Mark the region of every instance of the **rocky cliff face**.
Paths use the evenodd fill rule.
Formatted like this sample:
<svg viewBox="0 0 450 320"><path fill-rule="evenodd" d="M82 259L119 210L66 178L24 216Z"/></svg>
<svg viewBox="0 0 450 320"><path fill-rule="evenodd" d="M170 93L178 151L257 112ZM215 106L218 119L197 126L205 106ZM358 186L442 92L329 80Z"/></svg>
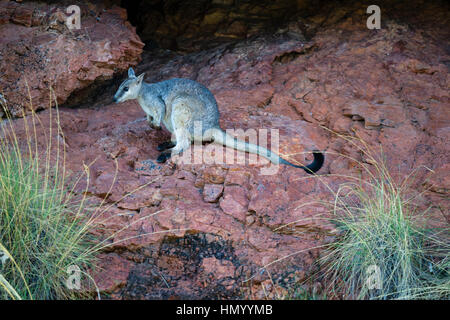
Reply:
<svg viewBox="0 0 450 320"><path fill-rule="evenodd" d="M66 25L66 9L72 2L59 2L52 4L33 2L22 3L2 0L0 4L0 89L8 103L8 108L13 116L20 116L31 109L37 110L49 107L52 100L49 93L50 89L59 104L64 103L73 92L86 88L96 82L112 78L114 74L125 70L129 67L138 63L144 45L136 34L135 29L127 20L126 10L117 6L107 7L101 4L80 3L82 25L80 29L69 30ZM72 97L70 103L76 103Z"/></svg>
<svg viewBox="0 0 450 320"><path fill-rule="evenodd" d="M235 39L244 39L265 32L275 33L281 29L288 30L294 33L307 28L301 21L292 18L300 13L304 16L318 8L316 1L302 0L294 1L290 0L272 1L268 0L256 1L210 0L191 1L175 0L164 1L160 0L142 0L122 3L128 9L132 22L138 26L138 31L143 41L152 46L157 46L179 51L190 52L213 47L219 44L228 42Z"/></svg>
<svg viewBox="0 0 450 320"><path fill-rule="evenodd" d="M110 245L100 256L100 271L95 277L100 290L113 298L153 299L168 298L275 298L284 296L301 281L320 292L322 283L305 281L318 270L315 261L320 255L320 246L334 239L334 228L326 222L327 211L315 203L332 197L327 187L336 188L343 180L339 175L358 175L361 170L357 161L366 162L365 155L335 133L361 137L378 154L381 146L391 174L400 179L422 165L434 170L418 170L410 193L418 195L414 204L419 211L430 207L428 214L447 226L449 219L449 188L448 169L450 128L448 27L449 7L442 3L419 2L402 7L388 2L380 30L367 30L365 7L345 1L340 7L325 5L320 12L296 19L315 31L305 38L299 30L286 29L276 33L265 33L262 29L254 36L183 55L166 49L145 50L136 73L146 72L146 81L153 82L175 77L187 77L205 84L216 96L221 114L221 128L262 129L278 129L280 134L280 153L291 160L303 163L311 158L303 153L317 148L327 152L321 179L309 177L299 169L281 166L275 175L262 175L260 170L268 164L156 164L157 144L169 138L168 132L150 129L136 101L112 106L105 101L101 107L77 109L60 108L60 116L67 152L67 167L76 176L82 172L82 163L91 163L88 193L93 204L106 200L105 210L100 211L96 236L105 239L111 236ZM102 70L123 69L134 60L130 58L97 67ZM38 114L44 125L37 129L43 132L49 125L49 109ZM142 32L144 38L150 34L163 35L161 23ZM130 35L129 44L137 56L142 45ZM70 85L73 78L59 75L61 84ZM17 120L18 136L24 136L23 121ZM78 55L66 53L59 59L79 59ZM86 185L79 185L76 192L84 192ZM246 155L236 152L235 160ZM426 187L430 191L419 195Z"/></svg>

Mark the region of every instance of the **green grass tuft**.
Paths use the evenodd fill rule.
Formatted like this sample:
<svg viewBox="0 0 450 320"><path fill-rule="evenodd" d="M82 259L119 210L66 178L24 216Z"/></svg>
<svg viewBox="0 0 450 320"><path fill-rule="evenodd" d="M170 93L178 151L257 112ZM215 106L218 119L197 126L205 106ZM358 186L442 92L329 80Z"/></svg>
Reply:
<svg viewBox="0 0 450 320"><path fill-rule="evenodd" d="M46 140L47 150L43 153L38 153L35 121L36 117L33 113L31 120L24 118L28 141L19 141L15 133L11 119L0 122L0 299L64 299L82 297L78 291L67 288L66 282L70 275L68 271L70 266L76 266L83 270L88 270L95 258L88 232L89 222L85 217L84 199L75 199L66 185L65 178L64 161L60 162L61 154L57 154L55 159L51 159L52 128L49 128L49 135ZM61 147L58 140L57 151Z"/></svg>
<svg viewBox="0 0 450 320"><path fill-rule="evenodd" d="M340 185L335 193L335 200L331 207L332 216L331 221L336 225L338 233L337 240L332 243L321 260L321 264L325 267L325 274L328 281L327 290L345 299L448 299L450 295L449 259L450 245L448 228L427 228L427 212L416 213L412 208L414 198L408 199L406 195L410 189L409 176L400 185L396 185L383 161L374 158L365 144L363 151L370 165L359 163L366 171L366 178L356 178Z"/></svg>

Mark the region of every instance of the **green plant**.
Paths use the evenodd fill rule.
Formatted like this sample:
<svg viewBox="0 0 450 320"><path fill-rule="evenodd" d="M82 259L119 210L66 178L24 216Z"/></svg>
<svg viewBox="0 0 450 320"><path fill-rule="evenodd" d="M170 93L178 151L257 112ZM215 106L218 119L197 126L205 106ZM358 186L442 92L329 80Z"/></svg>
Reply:
<svg viewBox="0 0 450 320"><path fill-rule="evenodd" d="M362 141L362 148L353 140L347 139L366 156L366 163L360 163L366 177L362 178L347 177L351 181L340 184L330 208L332 215L331 221L335 224L338 232L337 240L330 244L320 262L324 266L325 276L328 280L327 289L336 295L348 299L446 299L450 298L449 256L450 248L448 228L427 228L426 212L417 213L411 208L415 198L407 198L411 175L406 178L400 185L396 184L382 160L376 159L368 146Z"/></svg>
<svg viewBox="0 0 450 320"><path fill-rule="evenodd" d="M43 137L38 137L37 126L44 127L39 116L32 111L28 116L23 115L23 128L26 139L21 141L16 133L15 122L10 117L5 104L1 105L8 118L0 121L0 299L71 299L92 297L92 292L96 291L99 299L100 293L90 273L100 271L95 265L97 253L111 246L133 238L147 235L152 233L145 233L116 240L116 236L130 227L157 214L162 210L145 215L101 239L93 237L92 230L100 228L115 216L102 215L120 201L157 180L157 178L144 184L124 195L116 201L105 206L107 196L99 204L97 198L92 205L88 204L89 168L91 164L83 164L85 174L74 180L68 178L65 165L65 138L61 128L58 108L55 97L55 110L49 112L49 126L42 131ZM74 266L78 267L81 274L81 290L73 290L66 286ZM74 190L82 178L87 182L83 192L77 194ZM116 171L108 193L110 193L116 180L118 165L115 159ZM171 232L177 230L167 230L161 232Z"/></svg>
<svg viewBox="0 0 450 320"><path fill-rule="evenodd" d="M289 291L288 295L284 299L291 300L326 300L327 298L326 294L324 293L317 293L315 289L316 288L310 288L308 289L303 286L299 285L297 285Z"/></svg>
<svg viewBox="0 0 450 320"><path fill-rule="evenodd" d="M3 258L0 267L0 299L59 299L81 297L77 290L69 290L66 285L69 266L77 266L84 271L90 267L95 257L88 229L91 222L85 213L86 207L84 197L76 198L66 184L66 174L64 166L64 145L57 139L56 154L51 155L52 145L52 127L48 128L45 152L38 151L38 142L35 122L40 120L32 112L31 119L24 118L27 141L18 141L11 119L0 122L0 254ZM62 135L58 122L57 137Z"/></svg>

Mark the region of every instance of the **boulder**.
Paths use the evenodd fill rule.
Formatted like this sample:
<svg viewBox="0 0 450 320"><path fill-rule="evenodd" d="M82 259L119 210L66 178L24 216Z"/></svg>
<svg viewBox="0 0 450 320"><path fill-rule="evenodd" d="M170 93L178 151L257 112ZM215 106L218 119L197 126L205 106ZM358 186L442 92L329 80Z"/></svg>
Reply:
<svg viewBox="0 0 450 320"><path fill-rule="evenodd" d="M126 10L117 6L106 7L101 4L87 6L80 2L72 2L81 8L81 28L69 30L65 23L66 19L66 8L61 4L49 4L34 2L20 3L0 0L0 91L7 101L7 108L12 116L19 117L31 110L38 110L65 103L75 104L73 93L85 88L96 82L110 79L115 75L138 63L144 45L127 19Z"/></svg>

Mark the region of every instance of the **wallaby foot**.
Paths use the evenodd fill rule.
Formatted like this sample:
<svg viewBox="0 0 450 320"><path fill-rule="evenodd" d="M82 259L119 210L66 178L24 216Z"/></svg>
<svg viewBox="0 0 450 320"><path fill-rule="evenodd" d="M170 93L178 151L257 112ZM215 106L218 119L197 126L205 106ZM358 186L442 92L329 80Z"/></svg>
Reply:
<svg viewBox="0 0 450 320"><path fill-rule="evenodd" d="M168 152L162 152L158 157L156 160L156 162L161 163L163 163L171 157L171 153L170 151Z"/></svg>
<svg viewBox="0 0 450 320"><path fill-rule="evenodd" d="M163 128L160 126L158 126L152 123L149 123L149 126L151 129L160 130Z"/></svg>
<svg viewBox="0 0 450 320"><path fill-rule="evenodd" d="M162 151L166 150L175 146L175 143L171 141L168 141L164 142L158 145L157 148L158 151Z"/></svg>

